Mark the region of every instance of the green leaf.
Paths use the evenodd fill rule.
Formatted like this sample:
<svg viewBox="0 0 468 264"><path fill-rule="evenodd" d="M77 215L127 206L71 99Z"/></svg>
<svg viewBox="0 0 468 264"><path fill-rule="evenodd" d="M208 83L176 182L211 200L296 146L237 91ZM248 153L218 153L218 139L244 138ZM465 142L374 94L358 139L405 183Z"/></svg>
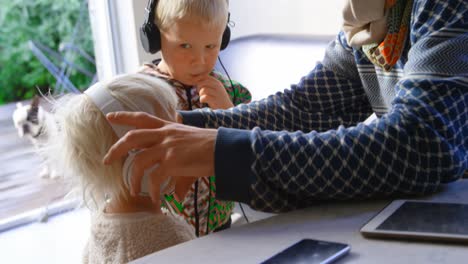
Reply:
<svg viewBox="0 0 468 264"><path fill-rule="evenodd" d="M0 0L0 104L31 98L40 89L44 91L50 87L54 87L56 82L54 78L34 55L29 48L28 41L32 40L40 43L58 52L60 44L71 41L87 53L94 56L92 39L87 9L82 10L82 4L84 0L38 0L34 1L24 0ZM92 79L72 69L70 79L76 87L86 87ZM87 69L88 71L95 72L95 66L71 52L60 54L70 59L76 64ZM51 59L55 65L60 66L60 61ZM72 35L75 29L79 32L76 36ZM81 13L83 17L79 18Z"/></svg>

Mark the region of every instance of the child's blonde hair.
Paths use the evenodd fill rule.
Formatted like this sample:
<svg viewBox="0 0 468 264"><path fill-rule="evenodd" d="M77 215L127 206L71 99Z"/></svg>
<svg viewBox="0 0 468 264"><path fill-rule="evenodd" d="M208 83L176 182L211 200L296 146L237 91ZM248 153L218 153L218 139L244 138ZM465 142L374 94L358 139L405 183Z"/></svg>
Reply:
<svg viewBox="0 0 468 264"><path fill-rule="evenodd" d="M155 12L155 23L161 31L167 30L169 28L180 19L186 17L199 18L210 26L218 27L222 26L226 26L228 18L228 0L159 0Z"/></svg>
<svg viewBox="0 0 468 264"><path fill-rule="evenodd" d="M108 198L115 199L126 199L129 193L122 181L122 169L123 161L116 162L109 166L105 166L101 161L109 148L119 139L101 111L86 94L69 94L57 100L54 104L54 114L58 127L57 131L47 131L52 134L44 152L50 161L62 166L62 171L77 181L77 187L86 205L90 206L92 201L96 208L101 209ZM139 73L119 76L104 84L100 88L109 90L112 96L121 103L125 111L138 111L154 113L159 117L166 120L175 120L177 100L174 90L164 81L158 78Z"/></svg>

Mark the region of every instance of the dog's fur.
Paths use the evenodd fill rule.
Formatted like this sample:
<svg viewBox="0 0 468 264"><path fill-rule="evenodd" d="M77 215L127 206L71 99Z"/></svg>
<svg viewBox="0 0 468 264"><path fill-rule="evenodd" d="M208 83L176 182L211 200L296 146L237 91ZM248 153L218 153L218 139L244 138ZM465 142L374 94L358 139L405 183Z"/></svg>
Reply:
<svg viewBox="0 0 468 264"><path fill-rule="evenodd" d="M40 97L35 96L30 105L23 105L21 102L17 103L16 108L12 116L15 128L17 129L18 135L20 138L27 137L37 150L47 141L49 134L47 130L48 129L56 128L55 122L52 114L48 112L42 107L40 105ZM43 178L49 178L54 179L61 176L57 169L53 165L43 161L42 167L40 171L39 176Z"/></svg>

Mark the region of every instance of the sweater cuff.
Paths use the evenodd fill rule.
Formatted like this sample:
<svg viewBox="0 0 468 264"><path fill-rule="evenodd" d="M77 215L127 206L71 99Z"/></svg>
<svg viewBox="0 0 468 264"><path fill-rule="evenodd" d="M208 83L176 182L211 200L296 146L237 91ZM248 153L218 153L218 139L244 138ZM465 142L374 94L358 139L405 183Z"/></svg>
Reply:
<svg viewBox="0 0 468 264"><path fill-rule="evenodd" d="M220 127L218 131L215 147L215 169L216 197L218 200L237 201L250 204L250 197L249 193L251 180L253 176L251 170L251 166L253 162L253 156L250 139L250 131L237 129L226 128Z"/></svg>
<svg viewBox="0 0 468 264"><path fill-rule="evenodd" d="M183 124L192 126L197 127L203 128L205 127L205 123L204 118L201 112L199 111L178 111L178 113L182 116L183 122Z"/></svg>

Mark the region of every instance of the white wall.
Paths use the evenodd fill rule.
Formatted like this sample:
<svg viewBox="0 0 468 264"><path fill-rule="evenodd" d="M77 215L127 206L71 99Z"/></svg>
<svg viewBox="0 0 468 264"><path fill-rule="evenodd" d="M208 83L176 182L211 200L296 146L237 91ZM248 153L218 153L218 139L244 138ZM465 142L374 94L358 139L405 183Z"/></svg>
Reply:
<svg viewBox="0 0 468 264"><path fill-rule="evenodd" d="M230 0L231 21L236 25L231 28L232 39L253 34L266 34L271 33L309 35L333 35L337 33L341 22L341 7L344 0L329 0L325 1L309 0ZM146 54L141 46L139 38L139 30L144 18L144 10L148 0L89 0L91 24L93 29L93 37L95 41L95 51L98 75L100 80L107 79L117 74L135 71L144 61L151 61L157 55Z"/></svg>
<svg viewBox="0 0 468 264"><path fill-rule="evenodd" d="M239 37L255 34L270 33L309 35L334 35L338 32L341 22L341 13L343 0L328 0L324 1L312 0L230 0L230 7L231 19L235 24L231 31L233 39Z"/></svg>

